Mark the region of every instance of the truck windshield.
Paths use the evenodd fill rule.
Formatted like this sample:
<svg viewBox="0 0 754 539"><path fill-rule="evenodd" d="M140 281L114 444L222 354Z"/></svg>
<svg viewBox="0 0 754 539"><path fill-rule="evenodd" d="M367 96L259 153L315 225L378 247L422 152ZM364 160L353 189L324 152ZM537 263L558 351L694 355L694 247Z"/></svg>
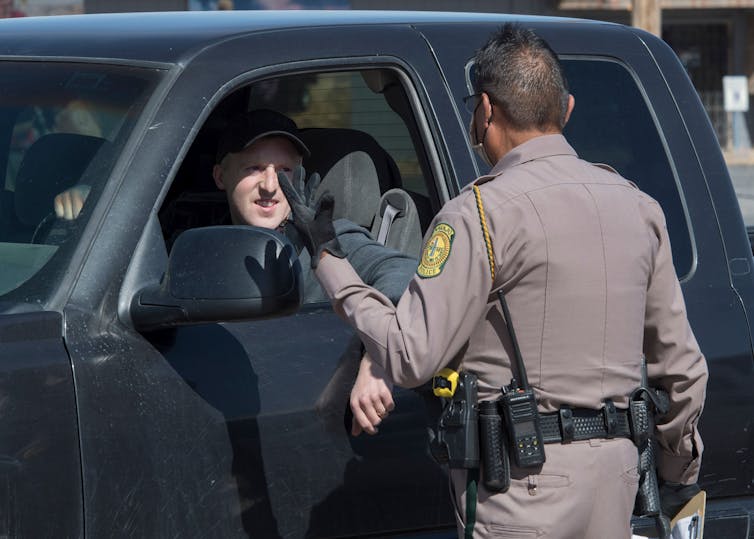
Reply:
<svg viewBox="0 0 754 539"><path fill-rule="evenodd" d="M69 266L70 259L93 207L134 125L153 89L159 74L157 70L133 67L96 64L30 61L26 62L0 62L0 206L0 303L18 302L43 304Z"/></svg>

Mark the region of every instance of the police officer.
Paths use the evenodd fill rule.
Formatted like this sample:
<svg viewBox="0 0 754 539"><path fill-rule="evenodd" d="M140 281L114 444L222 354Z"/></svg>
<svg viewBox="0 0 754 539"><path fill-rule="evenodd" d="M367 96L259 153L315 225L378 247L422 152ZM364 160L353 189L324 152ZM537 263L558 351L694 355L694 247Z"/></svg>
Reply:
<svg viewBox="0 0 754 539"><path fill-rule="evenodd" d="M658 422L659 472L668 500L679 506L695 492L703 445L696 427L704 402L707 366L688 323L683 297L674 269L664 216L659 204L616 173L581 160L561 133L574 105L557 58L546 43L529 30L506 24L478 52L475 59L476 93L469 97L474 112L469 131L473 146L494 167L477 181L479 204L471 185L443 207L431 225L416 274L397 306L362 282L347 262L337 256L337 239L328 225L326 200L315 217L297 222L318 264L317 276L337 311L356 328L375 365L398 385L412 387L428 381L439 369L447 366L477 374L480 400L493 400L516 373L512 364L513 350L496 293L504 291L540 414L555 414L566 408L588 417L600 417L609 401L624 415L631 392L640 385L642 355L646 356L650 383L664 387L670 395L670 412ZM510 489L503 493L488 492L480 483L475 501L467 488L467 471L450 470L459 532L478 537L628 538L637 484L637 448L625 433L545 445L546 461L539 468L513 468ZM374 426L381 402L356 397L364 427ZM487 219L482 226L480 208Z"/></svg>

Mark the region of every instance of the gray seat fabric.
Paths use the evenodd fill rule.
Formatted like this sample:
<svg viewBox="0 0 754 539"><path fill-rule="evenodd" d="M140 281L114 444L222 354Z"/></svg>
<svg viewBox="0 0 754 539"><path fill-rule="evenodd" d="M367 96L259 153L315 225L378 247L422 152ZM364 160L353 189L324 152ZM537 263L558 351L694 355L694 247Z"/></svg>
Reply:
<svg viewBox="0 0 754 539"><path fill-rule="evenodd" d="M411 256L418 257L422 246L422 236L419 215L415 203L405 190L394 188L383 194L380 200L378 211L372 226L371 232L374 238L388 247L392 248Z"/></svg>
<svg viewBox="0 0 754 539"><path fill-rule="evenodd" d="M393 187L399 187L401 183L399 170L389 153L385 151L371 135L360 130L343 128L307 128L300 131L301 138L310 150L312 154L304 160L304 166L308 174L319 173L322 178L322 183L317 193L322 193L326 188L335 198L335 217L347 219L368 229L371 227L381 194Z"/></svg>
<svg viewBox="0 0 754 539"><path fill-rule="evenodd" d="M334 218L343 218L369 229L373 222L380 198L379 182L376 169L371 159L364 151L354 151L346 155L336 162L324 176L314 196L320 196L324 191L328 191L335 197Z"/></svg>
<svg viewBox="0 0 754 539"><path fill-rule="evenodd" d="M387 246L418 258L422 238L419 214L415 204L407 192L399 188L401 181L397 166L391 156L368 134L358 130L335 128L312 128L301 131L302 138L311 151L311 156L303 163L308 173L319 172L323 179L314 196L320 196L325 190L330 192L335 199L334 217L347 219L371 231L373 237Z"/></svg>
<svg viewBox="0 0 754 539"><path fill-rule="evenodd" d="M380 194L394 187L402 187L400 173L396 164L388 152L384 150L372 136L360 130L343 128L307 128L300 131L300 137L307 146L311 152L310 156L304 159L304 166L308 174L317 172L324 177L335 164L347 154L358 151L364 152L369 155L376 169Z"/></svg>

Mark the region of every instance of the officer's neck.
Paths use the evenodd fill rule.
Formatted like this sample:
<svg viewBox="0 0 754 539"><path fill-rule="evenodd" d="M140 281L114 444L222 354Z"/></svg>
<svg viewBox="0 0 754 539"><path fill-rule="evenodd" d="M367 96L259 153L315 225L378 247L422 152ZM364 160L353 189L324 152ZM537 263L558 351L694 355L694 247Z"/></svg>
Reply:
<svg viewBox="0 0 754 539"><path fill-rule="evenodd" d="M535 138L547 135L558 134L562 134L561 130L556 128L523 130L514 129L508 123L503 123L494 130L490 129L488 136L493 150L494 163L498 161L515 148Z"/></svg>

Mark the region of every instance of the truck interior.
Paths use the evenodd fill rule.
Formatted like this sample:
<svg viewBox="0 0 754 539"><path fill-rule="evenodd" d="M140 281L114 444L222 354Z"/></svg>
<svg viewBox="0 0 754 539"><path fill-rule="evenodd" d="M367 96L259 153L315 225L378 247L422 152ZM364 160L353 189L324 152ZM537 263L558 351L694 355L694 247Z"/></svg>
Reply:
<svg viewBox="0 0 754 539"><path fill-rule="evenodd" d="M303 163L308 176L316 171L322 178L317 194L328 191L335 196L335 217L347 219L365 228L387 245L413 256L418 256L423 234L440 203L420 133L405 91L397 75L389 69L310 73L263 80L238 89L226 97L212 112L200 130L178 172L159 215L168 246L179 233L188 228L231 223L225 193L217 190L212 178L217 142L224 126L235 116L254 109L273 109L294 119L311 154Z"/></svg>

